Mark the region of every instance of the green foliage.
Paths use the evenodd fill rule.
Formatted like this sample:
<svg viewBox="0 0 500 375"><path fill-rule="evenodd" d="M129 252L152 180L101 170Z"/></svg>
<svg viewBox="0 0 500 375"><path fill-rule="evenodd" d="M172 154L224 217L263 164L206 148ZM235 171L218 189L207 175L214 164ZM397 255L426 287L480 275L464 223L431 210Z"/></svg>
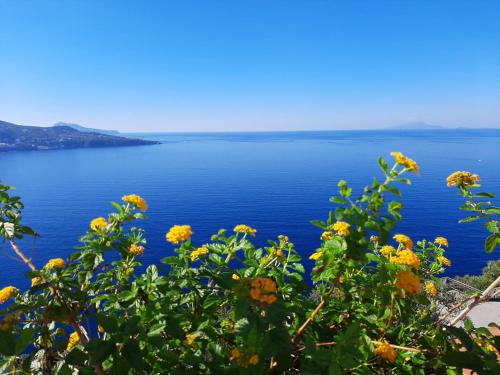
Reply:
<svg viewBox="0 0 500 375"><path fill-rule="evenodd" d="M479 220L482 221L489 234L485 241L484 248L489 253L493 252L500 243L500 220L496 219L500 214L500 207L494 206L489 199L493 199L497 196L488 192L476 192L472 190L481 187L478 183L480 177L467 172L456 172L448 177L448 186L457 186L462 197L466 199L465 205L459 207L470 215L458 222L465 223L471 222Z"/></svg>
<svg viewBox="0 0 500 375"><path fill-rule="evenodd" d="M337 206L326 218L312 222L324 230L315 252L310 253L316 264L310 275L312 284L306 281L301 257L288 237L281 236L268 242L268 246L257 248L250 239L257 232L249 226L237 225L233 231L219 230L208 243L197 243L189 226L174 226L167 235L167 240L176 245L174 256L169 256L139 272L140 258L146 243L145 232L134 223L145 218L140 196L125 196L123 204L113 203L115 211L104 218L93 220L90 228L80 239L80 245L67 261L56 259L39 269L23 258L31 269L27 274L34 286L25 291L6 288L0 291L2 306L0 328L0 367L21 374L190 374L260 374L264 373L349 374L385 373L390 374L459 374L462 368L471 368L486 374L499 373L495 355L500 345L487 330L466 324L465 328L443 327L432 318L437 304L432 287L446 266L443 256L447 244L422 240L415 243L400 233L391 239L401 215L403 205L397 183L411 183L403 175L409 171L419 171L416 163L400 154L391 168L383 158L379 159L384 182L375 179L357 198L345 180L338 183L339 195L330 199ZM36 233L21 224L22 202L9 194L9 186L0 185L0 234L22 258L22 254L14 239ZM119 260L109 261L111 253L119 253Z"/></svg>
<svg viewBox="0 0 500 375"><path fill-rule="evenodd" d="M454 278L459 281L471 286L479 290L483 290L487 288L500 274L500 260L488 262L486 267L483 268L481 275L472 275L458 276Z"/></svg>

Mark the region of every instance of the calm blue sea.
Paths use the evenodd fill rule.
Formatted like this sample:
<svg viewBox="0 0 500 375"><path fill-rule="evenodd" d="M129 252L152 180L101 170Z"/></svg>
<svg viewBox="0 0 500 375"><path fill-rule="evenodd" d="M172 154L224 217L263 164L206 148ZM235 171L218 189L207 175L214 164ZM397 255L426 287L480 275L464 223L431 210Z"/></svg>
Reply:
<svg viewBox="0 0 500 375"><path fill-rule="evenodd" d="M350 131L316 132L175 134L135 134L135 136L162 141L162 145L137 147L0 153L0 179L4 182L16 186L26 205L25 222L41 233L42 238L22 242L22 247L40 267L51 257L65 257L73 251L79 237L94 217L104 215L111 209L109 202L125 194L136 193L146 198L149 204L148 221L144 222L149 242L143 262L155 262L172 253L172 246L165 242L164 234L173 224L190 224L195 232L193 240L202 245L220 228L232 229L235 224L246 223L258 229L257 242L264 245L267 239L282 234L287 234L306 258L319 244L320 230L310 224L310 219L323 219L332 207L328 198L337 193L337 180L344 179L358 192L376 176L380 176L376 157L400 150L420 163L420 177L412 177L413 185L404 189L405 206L403 211L404 219L399 231L410 235L416 240L425 237L446 236L450 244L448 255L454 264L448 274L478 273L488 260L500 258L500 250L490 256L483 251L483 243L486 233L480 225L456 223L465 214L457 209L461 202L455 189L446 188L445 178L454 170L470 170L482 176L484 190L500 194L500 130L435 130L431 131ZM1 258L0 285L13 284L22 287L29 284L24 277L25 267L13 258L7 244L1 244Z"/></svg>

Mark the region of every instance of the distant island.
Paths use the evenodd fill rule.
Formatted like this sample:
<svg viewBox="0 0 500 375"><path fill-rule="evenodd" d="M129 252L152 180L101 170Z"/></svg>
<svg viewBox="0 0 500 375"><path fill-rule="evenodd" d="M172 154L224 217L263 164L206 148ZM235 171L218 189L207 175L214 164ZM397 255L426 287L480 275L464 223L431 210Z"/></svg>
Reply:
<svg viewBox="0 0 500 375"><path fill-rule="evenodd" d="M446 129L445 127L437 125L430 124L425 122L409 122L407 123L401 124L388 127L385 129L398 130L429 130Z"/></svg>
<svg viewBox="0 0 500 375"><path fill-rule="evenodd" d="M116 130L97 129L93 128L86 127L78 124L62 122L57 122L52 126L57 127L66 126L77 130L81 132L97 133L102 134L112 135L119 136L120 132Z"/></svg>
<svg viewBox="0 0 500 375"><path fill-rule="evenodd" d="M60 124L52 127L43 127L18 125L0 120L0 151L35 150L65 149L107 147L117 147L159 144L161 142L138 139L135 139L101 133L95 129L88 129L93 131L79 131L73 127Z"/></svg>

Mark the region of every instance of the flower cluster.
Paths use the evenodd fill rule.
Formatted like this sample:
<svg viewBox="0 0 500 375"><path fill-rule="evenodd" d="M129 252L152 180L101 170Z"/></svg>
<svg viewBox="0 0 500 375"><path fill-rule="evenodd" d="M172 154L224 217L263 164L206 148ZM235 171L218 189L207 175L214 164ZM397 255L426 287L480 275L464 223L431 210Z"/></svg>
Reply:
<svg viewBox="0 0 500 375"><path fill-rule="evenodd" d="M136 244L131 244L133 245L130 245L128 252L130 255L135 256L142 255L144 252L144 247Z"/></svg>
<svg viewBox="0 0 500 375"><path fill-rule="evenodd" d="M382 246L380 250L381 254L387 257L396 252L396 250L393 246L387 245L383 246Z"/></svg>
<svg viewBox="0 0 500 375"><path fill-rule="evenodd" d="M343 236L347 236L349 233L350 228L350 224L347 223L342 221L337 221L332 225L332 229L336 231L338 235Z"/></svg>
<svg viewBox="0 0 500 375"><path fill-rule="evenodd" d="M437 244L443 246L448 247L448 240L444 237L436 237L434 241Z"/></svg>
<svg viewBox="0 0 500 375"><path fill-rule="evenodd" d="M288 236L284 235L279 235L278 237L280 244L280 246L285 246L289 244L290 244L290 240L289 240Z"/></svg>
<svg viewBox="0 0 500 375"><path fill-rule="evenodd" d="M40 284L43 280L44 279L40 276L37 276L31 279L31 286L33 287Z"/></svg>
<svg viewBox="0 0 500 375"><path fill-rule="evenodd" d="M251 286L249 295L252 300L260 302L262 304L267 304L269 305L275 302L277 298L276 293L277 289L275 281L269 278L262 277L264 278L256 278L251 281Z"/></svg>
<svg viewBox="0 0 500 375"><path fill-rule="evenodd" d="M69 351L71 351L75 345L76 346L79 342L80 340L80 336L79 335L76 331L69 335L69 337L68 342L66 350Z"/></svg>
<svg viewBox="0 0 500 375"><path fill-rule="evenodd" d="M256 365L259 363L260 359L258 355L259 354L252 354L251 352L247 353L241 351L237 348L234 348L231 352L231 360L232 360L236 361L237 365L241 367L246 368L250 365Z"/></svg>
<svg viewBox="0 0 500 375"><path fill-rule="evenodd" d="M105 218L103 217L99 217L94 219L93 219L90 224L90 228L95 231L97 231L106 228L106 227L108 224Z"/></svg>
<svg viewBox="0 0 500 375"><path fill-rule="evenodd" d="M234 227L233 231L237 233L242 233L250 235L255 236L257 230L249 226L243 224L239 224Z"/></svg>
<svg viewBox="0 0 500 375"><path fill-rule="evenodd" d="M419 167L417 163L412 159L407 157L403 154L400 152L392 152L391 154L394 158L397 163L404 166L408 171L411 171L417 173L419 172Z"/></svg>
<svg viewBox="0 0 500 375"><path fill-rule="evenodd" d="M376 343L375 351L375 354L386 360L390 362L394 362L397 358L397 354L394 348L386 341L382 340Z"/></svg>
<svg viewBox="0 0 500 375"><path fill-rule="evenodd" d="M44 268L48 270L61 268L64 267L65 263L65 261L61 258L52 258L54 259L50 259L44 267Z"/></svg>
<svg viewBox="0 0 500 375"><path fill-rule="evenodd" d="M437 259L439 263L445 266L446 266L450 267L451 265L451 261L447 258L444 256L438 256Z"/></svg>
<svg viewBox="0 0 500 375"><path fill-rule="evenodd" d="M433 282L428 282L425 284L425 288L427 292L427 293L434 297L438 294L437 288Z"/></svg>
<svg viewBox="0 0 500 375"><path fill-rule="evenodd" d="M330 231L327 231L323 232L321 236L321 240L328 241L326 240L331 240L333 238L334 234Z"/></svg>
<svg viewBox="0 0 500 375"><path fill-rule="evenodd" d="M419 269L420 265L420 261L416 254L411 250L405 249L403 250L398 252L395 256L391 257L391 262L396 264L407 265L413 268L418 269Z"/></svg>
<svg viewBox="0 0 500 375"><path fill-rule="evenodd" d="M313 260L317 260L321 258L323 254L323 252L322 251L318 251L309 256L309 259Z"/></svg>
<svg viewBox="0 0 500 375"><path fill-rule="evenodd" d="M397 274L396 279L397 277L396 285L401 296L403 290L405 290L407 294L415 294L420 292L420 280L417 275L410 271L402 271Z"/></svg>
<svg viewBox="0 0 500 375"><path fill-rule="evenodd" d="M394 235L393 239L405 248L411 250L413 247L413 242L410 237L407 236L403 234L398 234Z"/></svg>
<svg viewBox="0 0 500 375"><path fill-rule="evenodd" d="M457 186L461 188L466 188L474 185L478 183L480 179L479 175L475 174L465 171L456 171L447 177L447 186L449 187L453 186Z"/></svg>
<svg viewBox="0 0 500 375"><path fill-rule="evenodd" d="M193 251L192 251L190 255L191 261L195 261L196 260L200 257L208 253L209 251L207 247L201 247L197 249Z"/></svg>
<svg viewBox="0 0 500 375"><path fill-rule="evenodd" d="M498 354L498 350L492 344L485 341L486 340L479 339L475 339L476 343L481 347L485 348L487 350Z"/></svg>
<svg viewBox="0 0 500 375"><path fill-rule="evenodd" d="M125 202L133 205L138 209L142 211L146 211L148 207L147 202L141 197L137 195L133 194L131 195L127 195L122 197L122 200Z"/></svg>
<svg viewBox="0 0 500 375"><path fill-rule="evenodd" d="M9 314L5 315L4 319L0 322L0 331L11 331L19 322L20 318L20 314L18 311L17 313Z"/></svg>
<svg viewBox="0 0 500 375"><path fill-rule="evenodd" d="M174 244L178 244L183 241L189 240L192 234L191 226L189 225L174 225L169 231L166 235L166 240Z"/></svg>
<svg viewBox="0 0 500 375"><path fill-rule="evenodd" d="M4 303L13 296L13 295L17 290L18 289L13 286L7 286L0 290L0 303Z"/></svg>

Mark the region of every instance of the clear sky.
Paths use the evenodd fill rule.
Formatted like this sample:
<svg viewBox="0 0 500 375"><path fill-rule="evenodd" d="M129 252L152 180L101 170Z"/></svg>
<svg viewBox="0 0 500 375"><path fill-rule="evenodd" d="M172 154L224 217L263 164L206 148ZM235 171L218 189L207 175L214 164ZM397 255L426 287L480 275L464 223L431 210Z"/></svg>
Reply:
<svg viewBox="0 0 500 375"><path fill-rule="evenodd" d="M128 1L86 0L46 1L0 0L0 119L20 124L48 126L58 121L75 122L86 126L133 131L299 130L373 128L420 120L446 126L500 127L500 0L478 0L356 1L274 0Z"/></svg>

